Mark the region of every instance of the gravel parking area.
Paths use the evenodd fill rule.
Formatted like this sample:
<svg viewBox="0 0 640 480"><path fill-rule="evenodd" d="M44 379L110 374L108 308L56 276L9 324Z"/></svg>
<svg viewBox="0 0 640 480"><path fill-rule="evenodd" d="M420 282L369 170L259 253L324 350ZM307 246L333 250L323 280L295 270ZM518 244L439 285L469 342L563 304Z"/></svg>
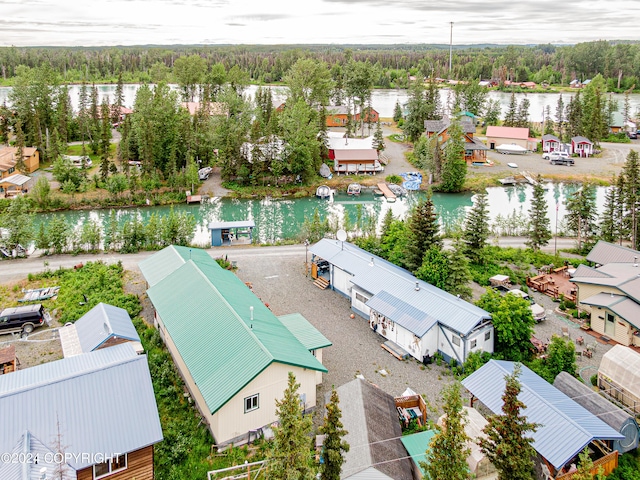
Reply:
<svg viewBox="0 0 640 480"><path fill-rule="evenodd" d="M302 314L332 342L333 346L323 350L323 362L328 370L318 391L318 406L323 405L325 393L329 392L332 385L340 386L352 380L359 374L392 395L400 396L408 386L418 393L425 394L431 405L438 405L441 388L453 379L448 369L433 364L425 367L414 359L400 361L381 348L384 339L370 329L366 320L356 315L354 319L350 318L351 311L349 299L329 289L323 291L314 286L310 277L305 277L304 254L283 257L275 256L262 256L258 253L251 258L238 257L238 276L244 281L252 283L253 290L263 301L268 303L275 314L280 315L298 312ZM380 370L386 370L387 376L381 375ZM229 254L229 260L236 260Z"/></svg>

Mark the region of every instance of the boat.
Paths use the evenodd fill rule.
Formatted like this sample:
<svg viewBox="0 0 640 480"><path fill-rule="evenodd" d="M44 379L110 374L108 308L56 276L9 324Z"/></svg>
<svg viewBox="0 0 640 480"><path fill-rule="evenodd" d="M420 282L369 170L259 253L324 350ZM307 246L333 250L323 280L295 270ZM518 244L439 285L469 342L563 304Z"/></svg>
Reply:
<svg viewBox="0 0 640 480"><path fill-rule="evenodd" d="M60 286L56 286L52 287L48 287L44 288L23 290L24 297L18 300L20 302L24 302L37 301L49 299L57 296Z"/></svg>
<svg viewBox="0 0 640 480"><path fill-rule="evenodd" d="M331 190L329 186L325 185L322 185L316 188L316 197L323 199L328 198L331 196Z"/></svg>
<svg viewBox="0 0 640 480"><path fill-rule="evenodd" d="M349 195L353 195L355 196L360 195L361 191L361 185L357 183L351 183L353 184L349 184L347 191L348 196Z"/></svg>
<svg viewBox="0 0 640 480"><path fill-rule="evenodd" d="M399 185L393 184L389 184L387 185L390 191L397 197L405 196L407 194L407 190L401 186Z"/></svg>
<svg viewBox="0 0 640 480"><path fill-rule="evenodd" d="M381 190L376 188L373 191L374 196L383 196L384 194L385 193Z"/></svg>
<svg viewBox="0 0 640 480"><path fill-rule="evenodd" d="M494 149L501 154L525 154L529 152L526 148L516 144L501 144Z"/></svg>
<svg viewBox="0 0 640 480"><path fill-rule="evenodd" d="M518 168L518 165L515 163L509 162L511 163L507 163L507 166L511 168Z"/></svg>

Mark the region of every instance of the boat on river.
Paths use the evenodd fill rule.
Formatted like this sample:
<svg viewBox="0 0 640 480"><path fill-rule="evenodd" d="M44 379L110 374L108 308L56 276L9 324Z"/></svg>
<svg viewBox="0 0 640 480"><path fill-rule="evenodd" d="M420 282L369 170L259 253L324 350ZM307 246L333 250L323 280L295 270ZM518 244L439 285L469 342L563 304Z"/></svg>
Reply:
<svg viewBox="0 0 640 480"><path fill-rule="evenodd" d="M316 188L316 197L320 198L321 199L326 199L330 197L331 195L331 190L329 186L325 185L322 185Z"/></svg>
<svg viewBox="0 0 640 480"><path fill-rule="evenodd" d="M360 195L361 191L361 185L357 183L353 183L348 185L347 194L352 196L356 196Z"/></svg>
<svg viewBox="0 0 640 480"><path fill-rule="evenodd" d="M408 195L407 194L407 190L403 187L399 185L393 184L389 184L387 185L389 189L396 197L400 197Z"/></svg>

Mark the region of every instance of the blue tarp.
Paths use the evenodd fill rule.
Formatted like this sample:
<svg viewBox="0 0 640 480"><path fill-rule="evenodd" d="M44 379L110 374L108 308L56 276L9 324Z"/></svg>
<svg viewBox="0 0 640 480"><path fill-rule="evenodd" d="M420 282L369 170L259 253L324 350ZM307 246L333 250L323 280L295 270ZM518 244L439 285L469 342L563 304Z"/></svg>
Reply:
<svg viewBox="0 0 640 480"><path fill-rule="evenodd" d="M405 180L402 185L406 190L419 190L422 180L422 174L418 172L407 172L399 175Z"/></svg>

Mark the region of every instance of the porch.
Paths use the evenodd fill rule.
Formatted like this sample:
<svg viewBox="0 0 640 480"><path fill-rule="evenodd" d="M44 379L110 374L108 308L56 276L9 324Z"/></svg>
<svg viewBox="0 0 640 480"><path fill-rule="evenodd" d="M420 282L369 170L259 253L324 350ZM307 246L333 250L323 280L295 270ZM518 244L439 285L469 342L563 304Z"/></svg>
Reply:
<svg viewBox="0 0 640 480"><path fill-rule="evenodd" d="M567 300L576 302L577 287L571 280L570 273L573 269L566 265L558 268L553 268L553 266L549 266L541 268L536 276L532 277L527 277L526 282L528 287L538 291L556 299L562 296Z"/></svg>
<svg viewBox="0 0 640 480"><path fill-rule="evenodd" d="M618 466L618 450L614 450L611 452L598 458L597 452L595 453L590 452L593 462L593 466L590 472L595 477L598 473L599 468L602 467L605 477L612 473L614 469ZM560 475L555 477L556 479L571 480L576 473L576 470L565 473L560 473ZM573 463L577 464L577 457ZM595 454L597 459L593 459Z"/></svg>

